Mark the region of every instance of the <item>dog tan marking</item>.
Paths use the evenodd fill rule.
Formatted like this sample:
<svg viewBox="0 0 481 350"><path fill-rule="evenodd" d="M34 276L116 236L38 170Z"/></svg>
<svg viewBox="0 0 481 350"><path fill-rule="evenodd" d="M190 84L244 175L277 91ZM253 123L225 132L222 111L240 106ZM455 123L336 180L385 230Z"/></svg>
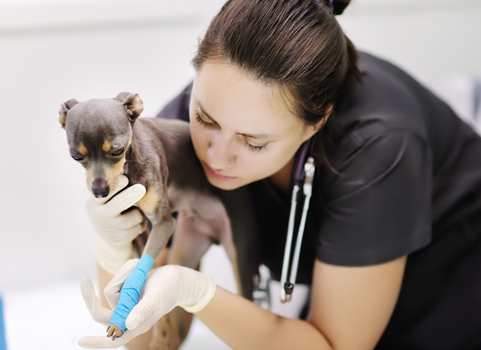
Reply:
<svg viewBox="0 0 481 350"><path fill-rule="evenodd" d="M78 152L82 155L86 155L88 153L88 149L81 143L77 149Z"/></svg>
<svg viewBox="0 0 481 350"><path fill-rule="evenodd" d="M103 151L106 152L110 151L110 150L112 146L112 145L111 141L107 140L105 140L102 147Z"/></svg>
<svg viewBox="0 0 481 350"><path fill-rule="evenodd" d="M87 185L89 190L92 191L93 176L93 172L90 168L90 170L86 170L86 177Z"/></svg>
<svg viewBox="0 0 481 350"><path fill-rule="evenodd" d="M109 187L112 190L116 188L119 182L120 175L122 175L125 161L126 161L125 158L121 158L113 167L107 167L106 170L106 180Z"/></svg>
<svg viewBox="0 0 481 350"><path fill-rule="evenodd" d="M153 213L158 209L159 197L158 193L156 188L152 187L151 187L144 196L138 203L139 207L146 213Z"/></svg>
<svg viewBox="0 0 481 350"><path fill-rule="evenodd" d="M59 113L59 117L58 120L62 127L65 128L66 120L66 112L62 112L62 109Z"/></svg>

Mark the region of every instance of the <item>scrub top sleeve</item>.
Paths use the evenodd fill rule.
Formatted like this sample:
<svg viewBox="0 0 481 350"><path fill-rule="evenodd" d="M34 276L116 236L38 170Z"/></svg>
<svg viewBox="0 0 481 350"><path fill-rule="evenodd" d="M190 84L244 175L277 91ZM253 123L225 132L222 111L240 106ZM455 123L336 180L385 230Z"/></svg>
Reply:
<svg viewBox="0 0 481 350"><path fill-rule="evenodd" d="M158 118L169 119L178 119L183 120L189 122L189 106L192 87L193 83L190 83L182 92L165 106L157 115Z"/></svg>
<svg viewBox="0 0 481 350"><path fill-rule="evenodd" d="M317 258L323 262L336 265L351 266L363 266L383 263L408 254L427 245L431 239L431 204L432 170L429 147L422 139L403 129L365 133L368 137L354 137L347 143L341 146L335 164L342 175L324 174L321 180L322 202L324 213L317 243Z"/></svg>

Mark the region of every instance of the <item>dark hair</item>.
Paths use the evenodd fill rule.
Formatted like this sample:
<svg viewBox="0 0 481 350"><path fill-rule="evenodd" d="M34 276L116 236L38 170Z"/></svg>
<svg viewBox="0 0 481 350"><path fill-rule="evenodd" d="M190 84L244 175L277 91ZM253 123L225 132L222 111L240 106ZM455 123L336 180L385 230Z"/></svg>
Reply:
<svg viewBox="0 0 481 350"><path fill-rule="evenodd" d="M357 50L344 34L333 14L341 13L350 1L333 1L333 8L328 8L329 0L324 0L320 3L315 0L228 0L212 21L199 45L197 53L192 62L195 69L199 69L206 61L226 62L234 65L263 83L280 87L283 97L294 114L310 126L316 124L324 118L328 109L332 106L355 79L361 80L357 64ZM329 118L320 133L313 148L317 160L334 170L328 159L329 132L334 118Z"/></svg>

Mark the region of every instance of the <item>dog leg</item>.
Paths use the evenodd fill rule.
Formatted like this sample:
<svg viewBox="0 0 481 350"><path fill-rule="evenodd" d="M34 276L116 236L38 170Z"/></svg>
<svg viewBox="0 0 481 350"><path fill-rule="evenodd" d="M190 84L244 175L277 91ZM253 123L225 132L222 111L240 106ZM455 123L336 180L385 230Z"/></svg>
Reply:
<svg viewBox="0 0 481 350"><path fill-rule="evenodd" d="M169 256L169 263L179 265L185 266L190 268L197 269L200 263L202 257L214 241L209 235L202 231L203 222L199 222L197 217L192 215L186 210L179 210L177 218L177 226ZM211 228L209 226L209 234Z"/></svg>
<svg viewBox="0 0 481 350"><path fill-rule="evenodd" d="M177 218L177 224L168 260L169 264L175 264L198 269L201 258L212 242L206 235L196 231L195 223L185 210L179 210ZM181 308L177 307L161 319L155 324L152 340L148 350L177 350L184 341L187 336L192 321L193 315L185 311Z"/></svg>
<svg viewBox="0 0 481 350"><path fill-rule="evenodd" d="M175 225L175 221L169 212L169 216L164 216L159 220L153 220L156 224L153 228L148 240L143 254L136 268L128 278L121 289L119 301L110 320L106 336L115 338L121 336L125 330L125 321L128 315L137 303L142 289L144 285L149 271L154 262L154 258L158 256L166 244L171 235Z"/></svg>
<svg viewBox="0 0 481 350"><path fill-rule="evenodd" d="M140 294L147 277L147 274L154 262L153 258L147 254L143 254L136 267L128 277L124 283L120 292L120 296L118 302L110 319L107 331L107 336L115 338L121 336L126 329L125 321L128 315L135 306L140 298Z"/></svg>
<svg viewBox="0 0 481 350"><path fill-rule="evenodd" d="M152 339L148 348L150 350L177 350L181 346L187 335L192 321L193 315L183 310L182 308L177 307L160 319L154 326Z"/></svg>
<svg viewBox="0 0 481 350"><path fill-rule="evenodd" d="M164 215L160 220L159 218L156 225L154 222L154 225L147 241L143 254L147 254L154 258L156 258L165 247L174 230L175 226L175 219L170 214ZM153 220L156 221L157 219Z"/></svg>
<svg viewBox="0 0 481 350"><path fill-rule="evenodd" d="M194 247L190 248L191 253L187 254L184 252L176 252L184 257L179 259L192 259L191 255L194 254L196 261L200 261L200 257L204 254L208 247L203 248L205 244L200 237L203 237L210 242L214 242L222 245L232 265L234 275L237 287L238 294L243 295L243 291L240 274L238 266L238 259L231 226L231 222L224 205L219 198L208 196L198 196L195 201L194 205L195 211L192 215L193 221L191 230L185 230L186 234L183 236L177 235L178 239L183 239L179 244L184 251L188 247L193 245Z"/></svg>
<svg viewBox="0 0 481 350"><path fill-rule="evenodd" d="M177 226L169 256L169 263L181 265L192 268L198 269L202 257L213 242L223 244L227 254L232 264L239 294L242 290L237 263L237 258L229 221L226 211L221 203L211 198L202 198L196 201L196 207L200 209L194 213L186 210L179 210L177 218ZM181 308L175 308L156 323L152 340L150 344L149 350L177 350L186 338L192 321L192 314L186 312ZM209 209L205 212L201 208Z"/></svg>

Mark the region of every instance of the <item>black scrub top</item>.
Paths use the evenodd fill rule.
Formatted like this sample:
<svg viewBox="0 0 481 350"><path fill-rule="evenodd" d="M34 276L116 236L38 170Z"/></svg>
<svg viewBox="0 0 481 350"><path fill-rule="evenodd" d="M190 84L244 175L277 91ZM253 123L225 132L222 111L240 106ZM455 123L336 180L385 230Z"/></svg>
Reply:
<svg viewBox="0 0 481 350"><path fill-rule="evenodd" d="M335 139L336 149L330 158L340 176L322 166L317 167L299 265L297 283L310 283L315 258L325 263L345 266L377 265L409 254L399 299L390 321L376 349L400 350L429 349L481 349L481 138L443 102L404 72L386 61L361 52L359 66L364 79L345 95L331 117L337 119L339 126ZM280 279L290 205L290 196L279 193L264 180L250 184L258 235L258 260L269 267L274 278ZM187 120L191 85L160 112L159 117Z"/></svg>

